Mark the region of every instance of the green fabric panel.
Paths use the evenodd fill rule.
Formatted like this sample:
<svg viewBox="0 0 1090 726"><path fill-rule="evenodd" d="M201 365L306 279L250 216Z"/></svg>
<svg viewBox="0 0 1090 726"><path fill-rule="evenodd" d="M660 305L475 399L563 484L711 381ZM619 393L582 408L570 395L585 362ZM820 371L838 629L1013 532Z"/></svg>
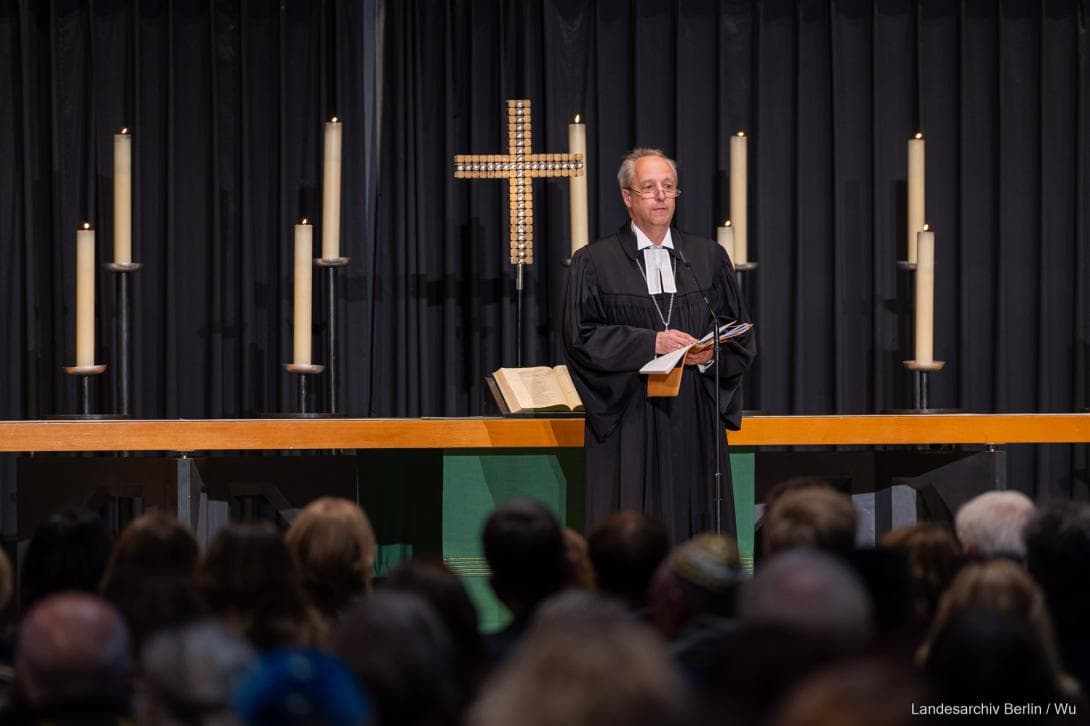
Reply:
<svg viewBox="0 0 1090 726"><path fill-rule="evenodd" d="M737 447L733 446L729 449L736 522L737 541L741 563L746 571L752 573L754 564L755 530L754 512L755 508L755 449L751 447Z"/></svg>

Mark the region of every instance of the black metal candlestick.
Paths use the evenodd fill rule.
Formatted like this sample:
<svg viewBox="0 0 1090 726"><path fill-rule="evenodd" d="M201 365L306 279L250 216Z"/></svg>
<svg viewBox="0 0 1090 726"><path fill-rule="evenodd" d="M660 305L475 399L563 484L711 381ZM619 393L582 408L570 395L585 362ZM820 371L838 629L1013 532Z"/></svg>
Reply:
<svg viewBox="0 0 1090 726"><path fill-rule="evenodd" d="M284 370L290 373L298 374L298 413L303 414L311 414L309 402L308 385L308 376L317 375L323 371L324 366L313 364L297 364L293 363L284 365Z"/></svg>
<svg viewBox="0 0 1090 726"><path fill-rule="evenodd" d="M913 360L903 362L904 367L913 372L914 377L913 384L913 394L914 410L918 412L928 412L940 410L931 408L929 400L929 375L940 370L945 366L945 361L926 361L922 362Z"/></svg>
<svg viewBox="0 0 1090 726"><path fill-rule="evenodd" d="M132 382L131 370L132 352L131 293L130 274L140 269L142 265L138 263L110 263L105 265L106 269L115 273L117 303L115 340L116 344L115 359L117 388L115 405L116 413L126 417L131 414L131 400Z"/></svg>
<svg viewBox="0 0 1090 726"><path fill-rule="evenodd" d="M339 366L338 345L339 329L337 312L339 297L337 291L338 268L347 266L351 258L343 257L335 258L320 258L313 260L316 267L324 268L326 280L326 320L327 334L325 339L326 381L329 412L332 415L339 415Z"/></svg>
<svg viewBox="0 0 1090 726"><path fill-rule="evenodd" d="M91 377L102 374L108 368L104 363L95 365L83 366L76 365L64 367L64 371L69 375L79 377L77 392L78 398L78 410L77 417L93 417L97 415L92 412L91 399Z"/></svg>

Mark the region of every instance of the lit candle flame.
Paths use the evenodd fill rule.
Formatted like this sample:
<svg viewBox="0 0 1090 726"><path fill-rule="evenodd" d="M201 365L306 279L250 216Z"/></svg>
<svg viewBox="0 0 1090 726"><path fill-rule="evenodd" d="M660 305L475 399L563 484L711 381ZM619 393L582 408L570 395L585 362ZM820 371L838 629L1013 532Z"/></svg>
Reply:
<svg viewBox="0 0 1090 726"><path fill-rule="evenodd" d="M917 131L914 137L916 139L923 139L923 135L922 132Z"/></svg>
<svg viewBox="0 0 1090 726"><path fill-rule="evenodd" d="M739 131L735 134L739 137L745 137L746 135L747 134L743 131Z"/></svg>
<svg viewBox="0 0 1090 726"><path fill-rule="evenodd" d="M339 122L338 117L334 116L330 118L332 123L337 123Z"/></svg>
<svg viewBox="0 0 1090 726"><path fill-rule="evenodd" d="M304 225L308 224L308 220L306 217L302 217L299 224Z"/></svg>
<svg viewBox="0 0 1090 726"><path fill-rule="evenodd" d="M82 224L82 228L86 230L91 228L90 223L86 221L85 220Z"/></svg>
<svg viewBox="0 0 1090 726"><path fill-rule="evenodd" d="M583 122L581 120L581 115L577 113L574 119L574 123L578 124Z"/></svg>

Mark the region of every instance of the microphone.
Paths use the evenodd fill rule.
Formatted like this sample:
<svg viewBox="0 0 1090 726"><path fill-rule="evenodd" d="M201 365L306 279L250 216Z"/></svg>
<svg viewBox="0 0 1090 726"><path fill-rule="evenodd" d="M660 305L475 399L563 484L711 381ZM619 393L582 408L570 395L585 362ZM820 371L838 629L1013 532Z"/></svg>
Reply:
<svg viewBox="0 0 1090 726"><path fill-rule="evenodd" d="M711 304L704 289L695 273L683 250L679 249L667 248L689 271L700 294L711 316L717 347L718 345L718 333L719 321L714 309Z"/></svg>

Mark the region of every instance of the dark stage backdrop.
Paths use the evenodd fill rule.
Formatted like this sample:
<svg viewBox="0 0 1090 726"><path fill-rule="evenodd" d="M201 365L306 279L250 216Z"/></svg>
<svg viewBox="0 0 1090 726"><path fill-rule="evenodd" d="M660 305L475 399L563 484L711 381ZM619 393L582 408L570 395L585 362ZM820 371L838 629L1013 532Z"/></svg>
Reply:
<svg viewBox="0 0 1090 726"><path fill-rule="evenodd" d="M74 229L86 217L98 228L100 262L111 257L111 133L127 125L136 133L136 309L134 414L141 417L253 416L293 406L293 386L280 367L290 356L291 224L319 211L321 122L334 112L345 119L343 252L353 259L345 274L343 407L353 416L474 415L486 410L483 375L516 359L514 275L507 262L505 183L451 179L453 154L504 151L503 99L533 99L536 151L566 151L566 124L577 111L588 117L591 237L616 229L625 219L614 177L619 158L632 145L660 146L680 161L679 226L710 236L726 216L730 134L749 132L751 252L760 267L745 277L761 353L748 386L748 407L775 413L865 413L909 405L909 376L900 363L911 356L911 276L895 266L904 256L905 141L918 128L927 136L927 219L937 230L936 357L949 363L932 382L932 405L976 411L1077 411L1088 404L1090 317L1088 245L1090 101L1086 0L738 0L348 1L0 0L0 337L0 417L29 418L75 409L75 387L59 370L73 358ZM537 248L525 298L523 363L558 363L559 308L568 254L566 181L537 181ZM1083 452L1058 446L1012 449L1011 485L1039 495L1087 495ZM98 277L100 360L111 363L112 280L104 271ZM112 406L113 381L102 388L104 408Z"/></svg>

